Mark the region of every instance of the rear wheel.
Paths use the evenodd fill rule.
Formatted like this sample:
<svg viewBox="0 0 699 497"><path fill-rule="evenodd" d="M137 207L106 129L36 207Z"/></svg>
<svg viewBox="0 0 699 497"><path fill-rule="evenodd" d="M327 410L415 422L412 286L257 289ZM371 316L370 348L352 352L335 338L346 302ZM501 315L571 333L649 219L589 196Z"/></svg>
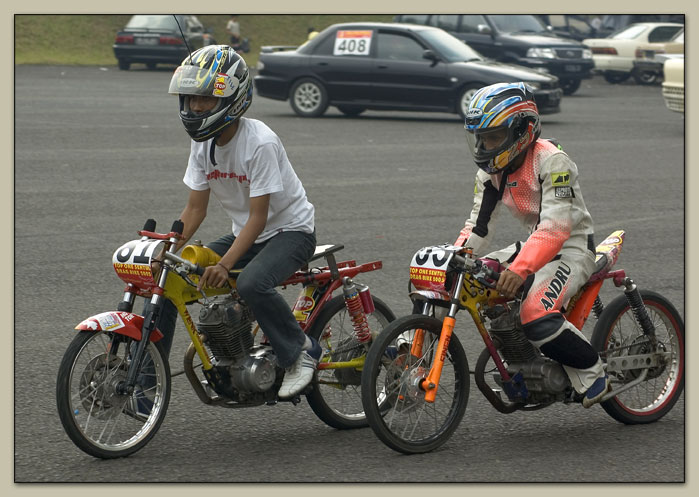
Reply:
<svg viewBox="0 0 699 497"><path fill-rule="evenodd" d="M607 363L614 359L623 359L628 356L655 354L658 360L657 364L650 367L617 371L608 371L612 389L618 388L636 379L646 370L646 375L644 381L632 388L623 392L601 404L605 411L616 420L626 424L643 424L657 421L670 411L679 398L684 388L684 324L678 312L666 298L654 292L641 290L640 294L649 317L655 328L655 343L643 333L624 295L619 296L606 306L597 323L592 334L591 343Z"/></svg>
<svg viewBox="0 0 699 497"><path fill-rule="evenodd" d="M131 65L129 61L124 59L118 59L118 66L120 70L129 70L130 66Z"/></svg>
<svg viewBox="0 0 699 497"><path fill-rule="evenodd" d="M290 92L290 104L295 113L303 117L317 117L323 114L326 110L328 106L328 100L327 93L323 85L317 80L310 78L302 78L294 84Z"/></svg>
<svg viewBox="0 0 699 497"><path fill-rule="evenodd" d="M310 406L320 419L330 426L339 429L348 429L366 427L367 423L362 404L361 393L361 367L359 368L317 369L312 381L313 390L306 396ZM356 340L352 320L348 314L343 295L338 295L327 303L310 330L309 335L318 340L324 351L324 355L320 362L341 362L364 358L366 354L366 348ZM375 311L367 316L372 335L377 336L391 321L395 320L395 316L388 306L378 298L373 297Z"/></svg>
<svg viewBox="0 0 699 497"><path fill-rule="evenodd" d="M431 402L425 401L425 391L420 388L420 382L427 376L435 358L442 325L441 320L421 315L410 315L398 319L389 325L374 341L367 356L362 375L362 400L369 424L379 439L392 449L407 454L422 453L432 451L446 442L460 423L467 405L469 393L469 370L466 355L456 335L452 334L447 350L435 400ZM418 355L412 355L411 346L417 329L424 330L424 338L422 348Z"/></svg>
<svg viewBox="0 0 699 497"><path fill-rule="evenodd" d="M146 67L150 70L155 70L157 66L157 63L153 62L148 62L150 63L146 63Z"/></svg>
<svg viewBox="0 0 699 497"><path fill-rule="evenodd" d="M108 459L128 456L144 447L157 432L164 419L169 401L171 388L168 362L159 344L149 342L146 348L141 371L137 379L137 384L132 394L122 394L117 391L117 385L126 379L127 371L138 342L126 337L103 331L82 331L73 340L66 351L59 368L56 391L58 413L64 429L75 445L88 454L99 458Z"/></svg>

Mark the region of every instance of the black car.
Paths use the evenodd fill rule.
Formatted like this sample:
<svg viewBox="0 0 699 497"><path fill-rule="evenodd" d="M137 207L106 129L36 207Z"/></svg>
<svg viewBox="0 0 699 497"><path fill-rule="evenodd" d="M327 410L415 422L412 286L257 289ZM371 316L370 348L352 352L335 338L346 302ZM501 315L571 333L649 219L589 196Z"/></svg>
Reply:
<svg viewBox="0 0 699 497"><path fill-rule="evenodd" d="M542 113L559 112L562 93L556 77L536 71L485 60L476 52L441 29L423 26L386 23L345 23L330 26L311 40L292 50L287 47L263 47L258 62L258 75L253 79L258 96L281 100L289 99L292 109L300 116L314 117L322 115L331 104L347 115L356 115L367 109L427 111L456 113L463 117L474 93L480 88L494 83L523 81L533 88L537 104Z"/></svg>
<svg viewBox="0 0 699 497"><path fill-rule="evenodd" d="M544 69L559 78L561 87L565 95L573 94L580 86L582 79L591 78L594 65L591 51L578 41L568 38L562 38L555 35L535 15L482 15L478 14L460 15L413 15L397 15L395 20L399 22L414 23L440 27L466 43L485 57L504 62L539 69Z"/></svg>
<svg viewBox="0 0 699 497"><path fill-rule="evenodd" d="M118 67L123 70L128 70L132 63L145 63L149 69L154 69L158 63L175 64L180 64L189 53L187 47L192 51L210 44L215 44L215 41L199 20L194 15L134 15L123 29L117 33L113 49L118 62Z"/></svg>

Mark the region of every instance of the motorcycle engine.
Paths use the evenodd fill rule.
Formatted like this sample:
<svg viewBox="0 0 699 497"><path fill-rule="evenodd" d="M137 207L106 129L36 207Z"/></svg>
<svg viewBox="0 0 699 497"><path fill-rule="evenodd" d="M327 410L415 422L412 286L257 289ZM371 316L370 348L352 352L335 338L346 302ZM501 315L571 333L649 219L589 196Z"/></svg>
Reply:
<svg viewBox="0 0 699 497"><path fill-rule="evenodd" d="M240 392L266 392L276 381L276 359L270 346L254 346L254 338L252 334L252 317L250 309L242 302L230 295L213 297L208 304L202 308L197 325L198 330L215 360L216 375L209 378L212 387L219 393L235 399Z"/></svg>
<svg viewBox="0 0 699 497"><path fill-rule="evenodd" d="M509 309L502 308L491 310L490 334L503 359L507 364L507 369L512 377L519 374L525 382L529 395L528 401L532 403L549 401L551 396L557 396L563 393L570 384L567 376L561 365L543 356L531 343L524 334L519 323L519 310L517 306ZM500 375L496 375L496 382L501 383Z"/></svg>

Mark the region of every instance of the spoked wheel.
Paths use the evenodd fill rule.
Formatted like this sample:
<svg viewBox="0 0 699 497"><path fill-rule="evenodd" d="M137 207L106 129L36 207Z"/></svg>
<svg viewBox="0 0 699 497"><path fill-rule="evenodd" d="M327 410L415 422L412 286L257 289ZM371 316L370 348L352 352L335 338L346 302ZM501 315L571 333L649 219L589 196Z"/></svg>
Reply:
<svg viewBox="0 0 699 497"><path fill-rule="evenodd" d="M469 371L466 355L456 335L452 334L440 379L435 401L430 403L425 400L425 393L420 387L421 380L428 375L437 351L442 322L434 318L418 315L401 317L389 325L374 341L369 351L362 376L362 400L369 424L380 440L394 450L407 454L422 453L432 451L446 442L457 427L463 417L469 396ZM421 348L417 355L413 355L412 345L416 335L416 330L424 330Z"/></svg>
<svg viewBox="0 0 699 497"><path fill-rule="evenodd" d="M347 311L343 295L338 295L328 302L309 332L312 337L317 339L324 351L324 355L320 362L357 362L358 366L338 369L317 369L312 382L313 390L306 396L310 406L318 417L328 425L338 429L348 429L366 427L367 423L361 399L361 370L366 354L366 347L356 340L352 321ZM396 317L384 302L373 296L375 311L367 317L373 336L377 335Z"/></svg>
<svg viewBox="0 0 699 497"><path fill-rule="evenodd" d="M605 411L616 420L626 424L642 424L657 421L670 411L679 398L684 388L684 324L677 310L665 297L650 291L639 291L649 317L655 328L655 342L646 336L637 321L624 295L619 296L606 306L594 329L591 342L607 363L613 358L623 358L629 356L643 356L649 354L655 354L657 361L651 362L650 367L618 371L608 370L612 391L646 374L643 380L636 386L617 395L601 404Z"/></svg>
<svg viewBox="0 0 699 497"><path fill-rule="evenodd" d="M132 354L136 349L137 342L125 337L106 332L81 331L69 345L59 368L56 392L58 413L66 433L81 450L95 457L108 459L128 456L144 447L157 432L166 414L171 389L169 364L159 345L151 342L147 345L136 387L131 395L117 393L117 385L125 380Z"/></svg>

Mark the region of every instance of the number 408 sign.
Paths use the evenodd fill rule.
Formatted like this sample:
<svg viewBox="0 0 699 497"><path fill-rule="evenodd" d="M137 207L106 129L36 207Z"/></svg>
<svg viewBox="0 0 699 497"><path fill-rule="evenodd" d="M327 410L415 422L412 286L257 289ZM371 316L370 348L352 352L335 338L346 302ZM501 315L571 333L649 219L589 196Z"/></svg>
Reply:
<svg viewBox="0 0 699 497"><path fill-rule="evenodd" d="M372 35L372 30L339 30L336 36L333 55L361 55L368 56L370 51L370 47Z"/></svg>

